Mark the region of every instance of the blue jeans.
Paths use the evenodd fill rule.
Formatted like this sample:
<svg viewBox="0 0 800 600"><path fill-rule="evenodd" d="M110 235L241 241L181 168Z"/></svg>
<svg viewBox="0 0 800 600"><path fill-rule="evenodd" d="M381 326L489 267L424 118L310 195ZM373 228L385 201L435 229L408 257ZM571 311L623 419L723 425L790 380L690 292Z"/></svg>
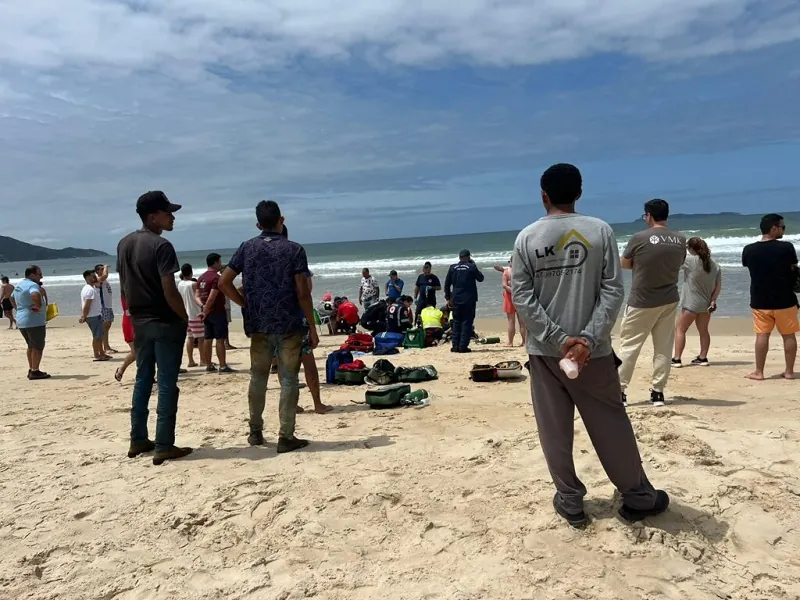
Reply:
<svg viewBox="0 0 800 600"><path fill-rule="evenodd" d="M463 350L468 348L471 340L476 312L476 304L455 305L453 309L452 340L452 347L457 350Z"/></svg>
<svg viewBox="0 0 800 600"><path fill-rule="evenodd" d="M131 417L131 442L142 442L148 439L148 429L149 403L157 367L158 371L158 398L155 442L156 450L165 450L174 446L176 418L179 394L177 382L186 337L187 327L185 322L168 323L154 322L134 325L134 346L136 355L137 371L132 400Z"/></svg>
<svg viewBox="0 0 800 600"><path fill-rule="evenodd" d="M250 432L261 432L263 428L263 413L266 401L267 384L273 359L278 358L279 377L281 387L279 405L279 438L294 439L296 414L299 397L299 373L303 340L302 332L287 334L270 334L255 332L251 334L251 379L248 392L249 416Z"/></svg>

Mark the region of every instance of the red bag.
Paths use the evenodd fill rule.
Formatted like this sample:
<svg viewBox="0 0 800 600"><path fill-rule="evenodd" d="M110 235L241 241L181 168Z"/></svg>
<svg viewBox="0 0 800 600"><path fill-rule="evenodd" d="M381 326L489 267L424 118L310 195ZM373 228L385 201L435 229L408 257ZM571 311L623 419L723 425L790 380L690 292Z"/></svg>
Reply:
<svg viewBox="0 0 800 600"><path fill-rule="evenodd" d="M351 352L356 351L368 353L373 351L375 346L373 337L368 334L350 334L345 342L340 348L340 350L351 351Z"/></svg>
<svg viewBox="0 0 800 600"><path fill-rule="evenodd" d="M354 362L345 364L339 366L338 371L361 371L367 368L364 362L360 360L355 360Z"/></svg>

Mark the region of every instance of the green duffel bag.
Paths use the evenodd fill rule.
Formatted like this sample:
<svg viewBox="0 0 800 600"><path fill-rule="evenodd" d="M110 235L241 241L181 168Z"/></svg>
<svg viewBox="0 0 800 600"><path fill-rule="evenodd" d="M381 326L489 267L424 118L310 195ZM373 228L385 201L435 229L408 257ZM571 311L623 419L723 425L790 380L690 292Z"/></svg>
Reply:
<svg viewBox="0 0 800 600"><path fill-rule="evenodd" d="M401 401L406 395L411 393L411 386L407 384L396 384L385 386L368 390L365 394L365 403L371 408L376 409L395 408L401 406Z"/></svg>
<svg viewBox="0 0 800 600"><path fill-rule="evenodd" d="M438 373L435 367L430 365L419 367L399 367L395 370L398 377L398 381L404 383L416 383L434 380L438 378Z"/></svg>
<svg viewBox="0 0 800 600"><path fill-rule="evenodd" d="M334 383L337 385L363 385L365 382L365 377L369 374L369 369L365 369L359 370L336 370Z"/></svg>

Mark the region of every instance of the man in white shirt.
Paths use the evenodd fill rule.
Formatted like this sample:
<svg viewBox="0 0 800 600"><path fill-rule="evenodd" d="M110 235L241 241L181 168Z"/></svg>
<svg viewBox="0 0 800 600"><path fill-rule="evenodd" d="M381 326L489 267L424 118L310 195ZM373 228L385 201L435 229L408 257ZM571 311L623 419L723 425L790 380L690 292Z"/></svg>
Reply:
<svg viewBox="0 0 800 600"><path fill-rule="evenodd" d="M81 294L81 299L82 313L78 323L85 323L88 325L92 335L92 346L95 361L106 361L111 358L105 352L103 346L104 333L102 313L102 305L99 289L96 287L98 280L97 276L94 270L88 270L83 273L86 284L82 289Z"/></svg>
<svg viewBox="0 0 800 600"><path fill-rule="evenodd" d="M202 341L204 338L204 328L203 321L201 317L202 307L202 303L197 294L197 289L198 285L193 276L193 271L192 267L188 262L181 266L180 280L178 284L178 290L182 298L188 317L188 325L186 345L186 352L188 360L187 367L196 367L197 363L194 360L193 352L196 341Z"/></svg>
<svg viewBox="0 0 800 600"><path fill-rule="evenodd" d="M368 268L364 268L362 272L362 278L359 293L359 304L363 306L365 311L378 302L380 296L380 292L378 284L371 275Z"/></svg>

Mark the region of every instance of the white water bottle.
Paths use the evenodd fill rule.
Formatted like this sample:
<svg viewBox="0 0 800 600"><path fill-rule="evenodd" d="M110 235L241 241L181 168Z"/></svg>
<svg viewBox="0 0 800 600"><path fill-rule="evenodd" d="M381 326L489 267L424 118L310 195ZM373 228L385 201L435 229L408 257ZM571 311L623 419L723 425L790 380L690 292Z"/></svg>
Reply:
<svg viewBox="0 0 800 600"><path fill-rule="evenodd" d="M569 379L576 379L579 374L579 369L577 363L571 359L565 357L560 360L559 365L560 368Z"/></svg>

